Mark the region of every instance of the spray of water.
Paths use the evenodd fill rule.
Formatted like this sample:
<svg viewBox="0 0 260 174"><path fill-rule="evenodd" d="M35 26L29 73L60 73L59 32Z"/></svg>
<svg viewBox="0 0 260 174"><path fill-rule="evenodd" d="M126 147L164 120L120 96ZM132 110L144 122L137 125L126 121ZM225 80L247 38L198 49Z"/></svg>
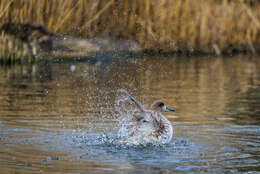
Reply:
<svg viewBox="0 0 260 174"><path fill-rule="evenodd" d="M130 95L127 91L121 89L117 91L117 96L115 102L115 112L117 113L118 117L118 123L119 129L117 133L118 141L119 144L128 145L160 145L158 141L151 141L151 140L148 136L154 129L152 122L147 124L142 124L142 122L138 121L137 122L137 117L134 116L139 115L137 114L142 115L144 110L142 106L136 101Z"/></svg>
<svg viewBox="0 0 260 174"><path fill-rule="evenodd" d="M148 124L143 126L141 121L137 121L136 115L141 113L140 108L131 99L126 91L122 90L118 90L115 96L113 109L110 110L109 113L102 113L106 116L102 116L102 120L108 117L114 120L110 122L101 122L101 124L94 124L95 129L91 130L87 132L85 130L81 132L83 134L75 136L76 140L84 144L93 145L101 145L103 144L117 146L136 146L142 145L140 146L155 145L161 145L159 141L150 141L149 135L152 130L153 132L153 127ZM96 130L100 128L104 130L101 132Z"/></svg>

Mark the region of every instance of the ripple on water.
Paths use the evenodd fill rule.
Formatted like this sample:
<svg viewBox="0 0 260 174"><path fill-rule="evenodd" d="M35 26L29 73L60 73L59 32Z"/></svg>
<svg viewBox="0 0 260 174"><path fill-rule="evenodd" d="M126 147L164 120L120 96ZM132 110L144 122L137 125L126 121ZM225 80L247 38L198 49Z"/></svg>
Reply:
<svg viewBox="0 0 260 174"><path fill-rule="evenodd" d="M191 59L187 58L169 59L154 59L150 58L132 63L128 63L94 66L87 63L57 64L39 65L30 76L21 75L22 69L14 73L11 67L7 72L0 68L1 74L7 77L1 77L2 83L0 95L1 100L0 109L0 168L3 173L35 173L39 171L43 173L86 173L90 170L99 173L127 173L130 169L131 173L181 173L259 173L260 153L259 100L259 68L251 69L249 73L245 73L248 64L252 64L257 67L260 59L248 58L237 59L229 58ZM114 97L115 89L124 87L131 90L147 104L154 99L164 99L170 104L176 104L178 118L173 115L168 115L171 121L174 121L174 138L169 144L161 145L140 143L139 145L120 143L120 137L117 131L124 124L131 122L131 116L135 109L123 96ZM154 71L155 67L159 71Z"/></svg>

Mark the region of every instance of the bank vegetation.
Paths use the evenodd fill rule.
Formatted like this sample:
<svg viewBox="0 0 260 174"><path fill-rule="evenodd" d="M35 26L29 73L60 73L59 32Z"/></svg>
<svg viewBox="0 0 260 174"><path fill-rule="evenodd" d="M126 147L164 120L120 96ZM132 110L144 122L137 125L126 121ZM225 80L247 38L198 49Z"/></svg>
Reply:
<svg viewBox="0 0 260 174"><path fill-rule="evenodd" d="M137 41L145 50L161 50L167 52L194 53L211 53L216 54L240 52L255 53L260 52L260 2L256 0L156 0L65 0L0 0L0 25L8 22L19 23L38 22L43 24L56 33L60 34L86 38L92 38L100 36L106 33L114 37Z"/></svg>

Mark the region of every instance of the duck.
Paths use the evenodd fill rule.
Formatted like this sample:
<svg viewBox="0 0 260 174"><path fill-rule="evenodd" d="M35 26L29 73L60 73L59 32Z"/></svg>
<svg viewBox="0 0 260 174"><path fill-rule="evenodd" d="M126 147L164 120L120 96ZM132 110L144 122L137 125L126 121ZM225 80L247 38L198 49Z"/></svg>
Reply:
<svg viewBox="0 0 260 174"><path fill-rule="evenodd" d="M171 122L162 114L165 112L172 112L176 111L175 109L171 109L166 106L162 101L156 101L151 105L149 109L145 109L142 104L135 99L130 93L125 90L120 90L137 106L138 110L138 111L134 112L132 116L135 118L135 122L125 130L127 133L127 139L129 143L136 144L165 144L170 142L172 138L173 134L173 130Z"/></svg>

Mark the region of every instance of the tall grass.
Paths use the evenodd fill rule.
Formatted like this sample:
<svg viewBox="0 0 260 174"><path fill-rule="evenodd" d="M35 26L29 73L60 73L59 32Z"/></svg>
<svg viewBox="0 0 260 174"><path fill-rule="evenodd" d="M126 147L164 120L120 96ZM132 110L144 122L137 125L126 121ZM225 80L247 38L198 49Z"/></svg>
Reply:
<svg viewBox="0 0 260 174"><path fill-rule="evenodd" d="M29 45L24 43L20 40L11 36L6 35L3 31L0 36L0 64L13 64L17 62L23 63L28 62L33 62L34 58L33 53L32 55L32 50L28 47Z"/></svg>
<svg viewBox="0 0 260 174"><path fill-rule="evenodd" d="M0 0L0 24L7 22L25 23L26 22L39 22L44 24L54 31L58 33L90 38L103 34L106 30L113 36L137 41L146 49L171 51L215 53L219 54L223 52L230 53L233 51L248 51L254 53L260 51L260 3L256 0L188 0L107 0L26 0Z"/></svg>

